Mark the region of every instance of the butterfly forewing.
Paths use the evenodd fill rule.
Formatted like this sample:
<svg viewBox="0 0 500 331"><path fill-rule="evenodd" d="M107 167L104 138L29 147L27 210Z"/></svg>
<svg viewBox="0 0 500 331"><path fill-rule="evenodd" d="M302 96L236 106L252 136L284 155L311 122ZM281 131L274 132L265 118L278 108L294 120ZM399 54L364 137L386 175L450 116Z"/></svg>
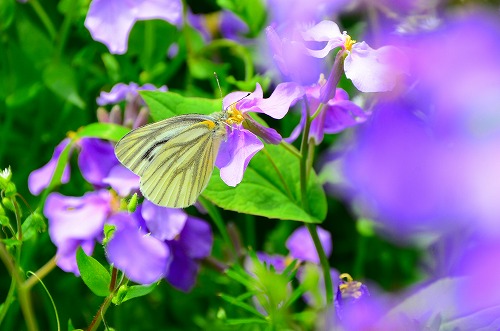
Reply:
<svg viewBox="0 0 500 331"><path fill-rule="evenodd" d="M140 187L143 194L147 199L159 205L176 208L182 208L193 204L199 195L207 185L211 175L218 150L222 139L225 135L225 127L220 125L219 116L193 115L179 116L142 127L131 132L121 139L115 148L118 159L128 168L141 177Z"/></svg>

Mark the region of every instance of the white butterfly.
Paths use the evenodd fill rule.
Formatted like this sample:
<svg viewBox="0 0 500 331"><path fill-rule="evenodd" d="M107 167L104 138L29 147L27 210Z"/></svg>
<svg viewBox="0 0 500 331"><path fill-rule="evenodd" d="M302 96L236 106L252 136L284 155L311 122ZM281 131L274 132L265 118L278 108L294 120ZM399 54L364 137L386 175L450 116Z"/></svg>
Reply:
<svg viewBox="0 0 500 331"><path fill-rule="evenodd" d="M217 112L210 115L192 114L177 116L140 127L128 133L115 145L115 154L121 163L140 177L140 189L145 198L158 205L175 208L183 208L194 204L198 197L208 184L221 143L227 136L226 126L234 122L240 122L244 119L234 106L228 111Z"/></svg>

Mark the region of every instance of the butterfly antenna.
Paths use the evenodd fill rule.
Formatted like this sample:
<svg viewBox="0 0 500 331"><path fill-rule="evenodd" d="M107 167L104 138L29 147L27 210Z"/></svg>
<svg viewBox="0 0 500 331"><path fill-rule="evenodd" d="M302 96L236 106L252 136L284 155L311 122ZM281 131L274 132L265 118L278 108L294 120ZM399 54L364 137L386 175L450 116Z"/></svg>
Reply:
<svg viewBox="0 0 500 331"><path fill-rule="evenodd" d="M223 99L222 91L219 81L218 77L215 71L214 74L220 93L221 100L222 99Z"/></svg>
<svg viewBox="0 0 500 331"><path fill-rule="evenodd" d="M242 100L246 98L252 94L249 91L246 95L234 102L227 107L226 106L225 110L229 109L229 108L237 103Z"/></svg>

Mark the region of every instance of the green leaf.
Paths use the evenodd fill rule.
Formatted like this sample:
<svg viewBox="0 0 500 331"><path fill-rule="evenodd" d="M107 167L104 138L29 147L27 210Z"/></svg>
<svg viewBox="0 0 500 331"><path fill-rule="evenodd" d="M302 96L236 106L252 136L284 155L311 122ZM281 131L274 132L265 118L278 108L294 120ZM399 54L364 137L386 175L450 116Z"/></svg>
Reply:
<svg viewBox="0 0 500 331"><path fill-rule="evenodd" d="M152 118L156 121L158 121L178 115L194 113L199 114L210 114L222 110L222 103L220 99L214 99L216 100L201 98L186 98L176 93L170 92L146 91L139 91L140 95L144 99L150 110Z"/></svg>
<svg viewBox="0 0 500 331"><path fill-rule="evenodd" d="M248 25L249 29L249 36L252 37L256 36L261 31L264 26L266 22L266 8L262 0L217 0L218 5L223 8L231 11L239 17Z"/></svg>
<svg viewBox="0 0 500 331"><path fill-rule="evenodd" d="M11 24L14 18L15 10L15 0L3 0L1 1L0 2L0 31L3 31L7 29Z"/></svg>
<svg viewBox="0 0 500 331"><path fill-rule="evenodd" d="M37 233L42 233L46 231L47 225L43 216L37 211L35 211L27 217L23 223L22 222L23 241L29 240L31 238Z"/></svg>
<svg viewBox="0 0 500 331"><path fill-rule="evenodd" d="M158 284L159 283L152 283L154 284L146 285L138 285L130 286L127 291L125 296L121 302L123 302L122 303L131 299L139 297L144 296L150 293L155 289Z"/></svg>
<svg viewBox="0 0 500 331"><path fill-rule="evenodd" d="M110 294L109 288L111 277L109 273L97 260L90 256L87 256L81 247L79 247L76 256L78 268L80 272L82 279L87 286L94 294L98 296L105 297Z"/></svg>
<svg viewBox="0 0 500 331"><path fill-rule="evenodd" d="M81 109L85 109L85 103L79 95L74 70L69 65L62 63L53 63L46 67L43 73L43 79L45 84L50 90L63 99L73 104Z"/></svg>
<svg viewBox="0 0 500 331"><path fill-rule="evenodd" d="M202 195L209 200L220 207L229 210L277 219L301 221L311 223L320 223L325 219L327 210L326 197L314 171L310 172L307 196L309 211L304 210L301 205L299 159L290 151L282 145L266 145L267 154L262 151L255 155L247 168L242 182L237 187L229 187L221 180L218 169L215 169L208 186ZM274 167L273 162L282 175L281 179Z"/></svg>
<svg viewBox="0 0 500 331"><path fill-rule="evenodd" d="M92 137L97 138L114 141L118 141L125 135L130 131L130 129L117 124L109 123L92 123L78 130L77 135L80 137Z"/></svg>

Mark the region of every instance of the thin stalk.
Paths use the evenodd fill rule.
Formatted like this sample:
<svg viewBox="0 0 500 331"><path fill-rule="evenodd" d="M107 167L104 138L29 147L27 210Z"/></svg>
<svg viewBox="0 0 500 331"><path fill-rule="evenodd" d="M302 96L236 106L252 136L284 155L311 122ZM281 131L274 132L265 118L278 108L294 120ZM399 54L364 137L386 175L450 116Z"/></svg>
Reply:
<svg viewBox="0 0 500 331"><path fill-rule="evenodd" d="M0 317L0 325L2 325L2 322L6 315L11 303L15 301L14 296L16 285L15 279L11 276L11 284L6 298L4 302L1 306Z"/></svg>
<svg viewBox="0 0 500 331"><path fill-rule="evenodd" d="M94 317L90 325L88 326L87 331L96 331L103 319L105 314L111 303L113 298L118 290L121 286L128 283L128 279L124 277L122 279L116 287L106 298Z"/></svg>
<svg viewBox="0 0 500 331"><path fill-rule="evenodd" d="M15 280L18 293L18 298L26 323L28 331L34 331L38 330L38 328L32 306L31 299L29 292L20 285L23 284L23 280L22 276L3 243L0 243L0 258L4 263L12 278Z"/></svg>
<svg viewBox="0 0 500 331"><path fill-rule="evenodd" d="M332 282L328 260L325 253L318 235L316 226L315 224L307 223L306 225L309 232L313 240L314 244L319 256L324 278L326 293L326 298L327 306L332 304L334 298Z"/></svg>
<svg viewBox="0 0 500 331"><path fill-rule="evenodd" d="M286 149L296 157L299 159L301 159L302 156L301 155L294 147L287 143L283 141L279 144Z"/></svg>
<svg viewBox="0 0 500 331"><path fill-rule="evenodd" d="M293 200L293 196L283 176L274 162L270 155L264 147L262 150L261 150L268 159L278 175L278 176L284 187L288 196L291 200Z"/></svg>
<svg viewBox="0 0 500 331"><path fill-rule="evenodd" d="M305 96L304 99L306 110L306 119L302 136L301 147L300 151L302 156L300 164L301 188L302 205L305 211L309 211L309 207L307 199L307 192L308 174L311 163L308 157L311 157L310 148L314 148L314 144L310 145L309 136L310 128L312 120L310 116L310 110L307 98ZM327 305L331 305L333 302L333 289L328 260L318 235L316 225L310 223L306 223L306 226L313 240L317 252L319 256L324 278L326 293L326 297ZM323 106L323 104L320 104L314 115L318 114Z"/></svg>
<svg viewBox="0 0 500 331"><path fill-rule="evenodd" d="M54 255L44 266L43 266L35 272L33 276L31 276L25 281L23 285L24 289L29 290L36 284L48 274L56 267L56 260Z"/></svg>
<svg viewBox="0 0 500 331"><path fill-rule="evenodd" d="M38 1L39 0L30 0L29 2L33 9L36 13L42 22L48 32L52 41L56 38L56 30L49 17L43 8Z"/></svg>

